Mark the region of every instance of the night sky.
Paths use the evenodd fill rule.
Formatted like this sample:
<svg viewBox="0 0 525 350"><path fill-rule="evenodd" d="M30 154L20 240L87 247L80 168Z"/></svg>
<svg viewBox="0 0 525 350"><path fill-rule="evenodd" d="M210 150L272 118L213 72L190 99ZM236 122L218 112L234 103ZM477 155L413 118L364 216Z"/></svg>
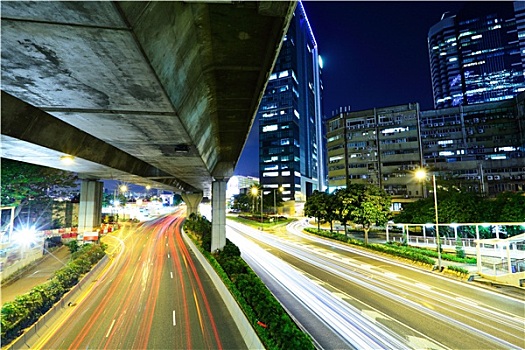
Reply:
<svg viewBox="0 0 525 350"><path fill-rule="evenodd" d="M433 109L432 92L427 45L427 37L430 27L439 22L443 13L448 11L454 14L463 6L465 2L455 1L434 2L430 1L304 1L303 4L315 36L324 65L322 73L323 88L323 114L328 118L332 116L332 112L342 106L350 106L353 111L404 104L412 102L419 102L422 110ZM255 122L234 174L258 177L259 146L258 141L258 124ZM483 6L483 2L479 2L479 6Z"/></svg>

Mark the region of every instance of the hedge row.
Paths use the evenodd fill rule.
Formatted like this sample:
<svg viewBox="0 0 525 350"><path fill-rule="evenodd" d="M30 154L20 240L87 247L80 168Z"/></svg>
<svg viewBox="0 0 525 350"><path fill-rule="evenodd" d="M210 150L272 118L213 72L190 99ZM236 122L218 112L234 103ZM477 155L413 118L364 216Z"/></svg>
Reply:
<svg viewBox="0 0 525 350"><path fill-rule="evenodd" d="M435 265L435 260L434 260L418 251L416 251L407 246L388 245L378 244L371 244L365 245L364 241L348 237L337 233L324 230L318 230L315 228L305 228L306 231L310 233L355 245L360 246L391 255L412 260L418 262L431 265Z"/></svg>
<svg viewBox="0 0 525 350"><path fill-rule="evenodd" d="M15 301L6 303L2 306L1 313L1 344L7 344L14 340L22 333L24 329L30 326L34 323L44 314L53 307L53 305L61 299L64 294L77 284L82 275L88 272L105 254L103 244L97 244L95 245L85 245L76 252L72 254L69 262L59 270L57 270L52 278L46 282L33 288L30 292L16 297Z"/></svg>
<svg viewBox="0 0 525 350"><path fill-rule="evenodd" d="M448 268L446 269L460 273L464 275L468 275L469 273L469 271L468 270L458 266L454 265L450 265L446 267Z"/></svg>
<svg viewBox="0 0 525 350"><path fill-rule="evenodd" d="M477 260L476 258L460 257L451 254L445 253L441 253L441 259L461 263L476 264ZM438 252L435 250L426 249L424 248L411 247L409 248L429 257L438 258ZM401 243L395 242L387 242L387 244L397 246L408 247Z"/></svg>
<svg viewBox="0 0 525 350"><path fill-rule="evenodd" d="M200 250L220 276L228 289L235 298L267 349L315 349L310 337L300 330L273 295L259 278L240 256L240 252L237 246L227 239L226 245L222 251L212 254L204 246L211 238L211 226L202 222L206 218L191 216L185 222L184 229L195 242ZM195 231L196 226L205 231Z"/></svg>

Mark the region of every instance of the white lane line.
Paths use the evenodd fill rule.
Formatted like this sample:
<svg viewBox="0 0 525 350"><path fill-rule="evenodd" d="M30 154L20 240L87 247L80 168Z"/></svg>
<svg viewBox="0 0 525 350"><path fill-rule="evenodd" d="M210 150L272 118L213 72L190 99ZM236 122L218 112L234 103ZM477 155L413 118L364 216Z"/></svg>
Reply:
<svg viewBox="0 0 525 350"><path fill-rule="evenodd" d="M176 314L174 309L173 312L173 326L176 326Z"/></svg>
<svg viewBox="0 0 525 350"><path fill-rule="evenodd" d="M455 300L470 305L474 306L478 306L479 305L475 302L469 299L468 299L461 297L456 297Z"/></svg>
<svg viewBox="0 0 525 350"><path fill-rule="evenodd" d="M173 279L173 272L170 272L171 279Z"/></svg>
<svg viewBox="0 0 525 350"><path fill-rule="evenodd" d="M168 260L170 258L170 254L168 252Z"/></svg>
<svg viewBox="0 0 525 350"><path fill-rule="evenodd" d="M114 319L111 324L109 329L108 330L107 335L106 333L106 338L108 338L109 334L110 334L113 327L115 323L115 319Z"/></svg>
<svg viewBox="0 0 525 350"><path fill-rule="evenodd" d="M415 286L422 289L429 291L433 288L432 287L423 283L418 282L414 284L416 285Z"/></svg>

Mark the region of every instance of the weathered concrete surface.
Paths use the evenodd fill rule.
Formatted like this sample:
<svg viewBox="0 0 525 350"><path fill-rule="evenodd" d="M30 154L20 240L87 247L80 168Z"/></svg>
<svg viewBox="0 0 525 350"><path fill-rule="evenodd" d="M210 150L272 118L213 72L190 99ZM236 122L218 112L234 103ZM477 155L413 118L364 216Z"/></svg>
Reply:
<svg viewBox="0 0 525 350"><path fill-rule="evenodd" d="M202 191L205 197L210 197L212 179L230 177L239 158L285 32L295 7L294 2L129 2L37 2L1 1L2 105L2 157L40 164L46 158L46 165L78 172L85 178L113 179L189 192ZM49 114L51 118L42 126L31 114L19 128L4 128L4 119L12 124L14 118L20 118L15 108L4 107L4 103L20 104L19 99ZM76 156L76 165L66 166L59 162L59 156L69 154ZM77 143L90 137L97 147L79 147ZM38 145L33 142L35 132L41 132ZM111 158L127 159L119 163Z"/></svg>

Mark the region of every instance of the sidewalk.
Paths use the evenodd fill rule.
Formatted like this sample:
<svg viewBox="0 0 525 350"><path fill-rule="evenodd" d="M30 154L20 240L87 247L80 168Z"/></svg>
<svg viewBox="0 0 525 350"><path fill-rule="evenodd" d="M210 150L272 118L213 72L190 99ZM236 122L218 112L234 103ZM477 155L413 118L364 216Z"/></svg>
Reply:
<svg viewBox="0 0 525 350"><path fill-rule="evenodd" d="M7 302L14 301L17 296L29 292L32 288L45 282L52 277L54 273L68 262L70 255L69 247L62 246L48 254L45 255L32 266L24 271L18 276L3 283L1 287L1 303L2 305Z"/></svg>

